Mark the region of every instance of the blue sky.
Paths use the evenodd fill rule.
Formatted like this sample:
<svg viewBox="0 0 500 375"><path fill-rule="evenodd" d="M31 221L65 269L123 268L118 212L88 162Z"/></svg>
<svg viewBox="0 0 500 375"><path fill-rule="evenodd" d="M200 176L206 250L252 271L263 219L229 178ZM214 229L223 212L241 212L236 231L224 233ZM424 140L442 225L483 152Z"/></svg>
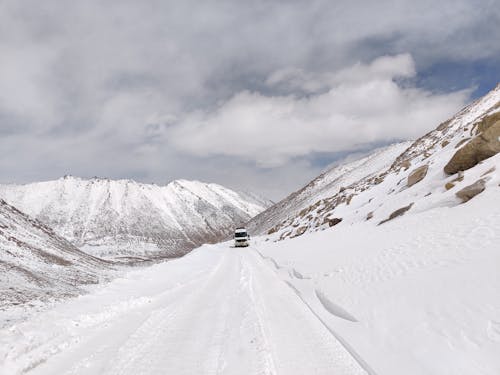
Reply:
<svg viewBox="0 0 500 375"><path fill-rule="evenodd" d="M483 96L490 91L499 83L500 75L500 59L492 58L478 61L441 61L437 62L425 70L418 73L417 80L418 85L432 91L446 92L470 88L475 88L471 94L471 99L475 99Z"/></svg>
<svg viewBox="0 0 500 375"><path fill-rule="evenodd" d="M178 178L216 182L237 189L254 191L276 200L307 183L331 163L398 140L414 139L430 130L472 100L491 90L500 81L500 10L495 1L372 1L351 0L271 1L230 1L158 0L107 2L90 0L86 2L7 0L0 2L0 183L20 183L57 178L66 174L89 177L129 178L162 184Z"/></svg>

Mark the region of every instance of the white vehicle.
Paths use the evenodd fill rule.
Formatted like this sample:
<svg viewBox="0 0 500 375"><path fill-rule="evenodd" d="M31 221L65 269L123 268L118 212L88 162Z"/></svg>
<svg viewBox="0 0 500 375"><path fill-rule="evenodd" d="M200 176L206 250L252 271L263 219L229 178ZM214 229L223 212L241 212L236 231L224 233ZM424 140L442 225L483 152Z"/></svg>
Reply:
<svg viewBox="0 0 500 375"><path fill-rule="evenodd" d="M234 246L237 247L245 247L249 246L250 237L247 232L245 228L236 228L234 235L234 239L235 241Z"/></svg>

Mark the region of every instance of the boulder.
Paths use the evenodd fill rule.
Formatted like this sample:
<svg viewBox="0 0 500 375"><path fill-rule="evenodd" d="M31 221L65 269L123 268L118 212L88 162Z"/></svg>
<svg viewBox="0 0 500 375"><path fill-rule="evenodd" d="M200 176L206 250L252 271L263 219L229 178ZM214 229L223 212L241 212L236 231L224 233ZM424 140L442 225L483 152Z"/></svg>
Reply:
<svg viewBox="0 0 500 375"><path fill-rule="evenodd" d="M325 221L330 227L334 226L338 224L342 221L342 218L335 218L329 219L331 218L326 218Z"/></svg>
<svg viewBox="0 0 500 375"><path fill-rule="evenodd" d="M486 182L483 178L470 185L462 189L456 193L456 196L464 202L468 201L485 190L486 185L485 187Z"/></svg>
<svg viewBox="0 0 500 375"><path fill-rule="evenodd" d="M445 189L448 190L452 189L455 185L453 182L449 182L445 184Z"/></svg>
<svg viewBox="0 0 500 375"><path fill-rule="evenodd" d="M412 207L414 203L413 202L406 206L401 208L395 211L386 219L380 222L378 225L380 225L384 223L394 219L395 218L403 215Z"/></svg>
<svg viewBox="0 0 500 375"><path fill-rule="evenodd" d="M348 196L346 200L346 205L349 205L350 204L352 199L354 195L352 194Z"/></svg>
<svg viewBox="0 0 500 375"><path fill-rule="evenodd" d="M489 116L484 117L478 124L476 132L476 134L479 134L484 132L492 126L497 122L500 121L500 112L497 112Z"/></svg>
<svg viewBox="0 0 500 375"><path fill-rule="evenodd" d="M428 165L424 165L420 167L419 167L412 171L408 177L407 184L408 188L414 185L424 179L427 173L428 169Z"/></svg>
<svg viewBox="0 0 500 375"><path fill-rule="evenodd" d="M479 135L474 138L456 152L444 168L444 172L449 175L472 168L480 162L500 152L500 119L493 123L490 117L483 119L477 128L484 130Z"/></svg>
<svg viewBox="0 0 500 375"><path fill-rule="evenodd" d="M294 234L290 237L293 238L303 235L306 232L307 228L306 226L301 226L303 227L298 228L295 233L296 234Z"/></svg>
<svg viewBox="0 0 500 375"><path fill-rule="evenodd" d="M369 212L366 217L366 220L368 220L372 219L374 215L373 211L371 212Z"/></svg>
<svg viewBox="0 0 500 375"><path fill-rule="evenodd" d="M468 137L463 139L462 139L455 145L455 149L459 148L466 143L472 138Z"/></svg>
<svg viewBox="0 0 500 375"><path fill-rule="evenodd" d="M409 160L405 160L400 164L402 168L404 168L405 171L409 169L411 165L411 162Z"/></svg>
<svg viewBox="0 0 500 375"><path fill-rule="evenodd" d="M493 173L496 169L496 168L494 165L493 167L486 171L481 175L481 177L486 176L488 174Z"/></svg>

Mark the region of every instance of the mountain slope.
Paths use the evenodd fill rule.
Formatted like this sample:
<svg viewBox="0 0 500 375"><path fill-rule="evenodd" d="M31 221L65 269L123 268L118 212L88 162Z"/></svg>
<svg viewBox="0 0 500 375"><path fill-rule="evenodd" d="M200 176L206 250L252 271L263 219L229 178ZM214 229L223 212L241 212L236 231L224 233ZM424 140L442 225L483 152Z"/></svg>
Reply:
<svg viewBox="0 0 500 375"><path fill-rule="evenodd" d="M395 157L411 145L411 142L402 142L377 150L369 155L349 163L336 166L323 173L302 188L253 218L248 224L249 231L256 234L263 234L271 228L275 228L288 219L297 215L301 211L306 209L319 200L329 197L362 178L377 173L380 169L389 167L393 161Z"/></svg>
<svg viewBox="0 0 500 375"><path fill-rule="evenodd" d="M461 190L477 182L487 188L498 188L498 171L500 167L499 155L493 156L500 148L500 138L496 139L496 134L499 130L500 92L500 84L494 90L465 108L456 115L416 141L399 154L393 154L386 165L376 166L361 178L349 181L349 185L342 183L342 188L334 183L330 194L325 194L322 190L315 187L316 179L304 189L291 195L282 202L265 211L250 221L249 226L259 234L270 233L276 239L295 237L309 231L321 230L334 225L349 225L356 222L371 220L373 224L381 224L398 216L423 211L439 206L453 207L463 202L456 194ZM470 160L472 167L462 171L460 165L453 169L448 165L453 162L458 163L465 158ZM307 195L307 204L298 214L296 207L302 207L303 194ZM346 177L353 173L360 166L356 165L351 169L348 164ZM487 158L478 163L481 153L486 154ZM483 150L473 150L483 143ZM490 144L484 146L488 134ZM450 176L444 170L455 173ZM375 158L380 151L371 156ZM462 155L456 155L463 149ZM335 175L335 169L329 172Z"/></svg>
<svg viewBox="0 0 500 375"><path fill-rule="evenodd" d="M129 180L116 181L96 178L88 180L72 177L67 177L54 181L42 182L24 185L0 185L0 195L7 201L53 228L59 234L84 251L100 257L137 256L157 257L181 255L203 243L212 242L228 237L235 225L243 224L271 204L267 201L244 193L238 193L216 184L207 184L195 181L178 180L163 186L139 183Z"/></svg>
<svg viewBox="0 0 500 375"><path fill-rule="evenodd" d="M58 235L51 229L36 220L32 219L4 201L0 199L0 310L37 299L45 300L79 294L83 285L97 283L111 268L109 264L82 252Z"/></svg>

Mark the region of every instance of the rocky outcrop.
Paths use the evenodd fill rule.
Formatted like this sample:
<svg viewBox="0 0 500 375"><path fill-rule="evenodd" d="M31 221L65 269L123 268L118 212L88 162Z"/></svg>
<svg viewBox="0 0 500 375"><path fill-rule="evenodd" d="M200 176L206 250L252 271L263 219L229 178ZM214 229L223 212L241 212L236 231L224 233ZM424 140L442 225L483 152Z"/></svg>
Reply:
<svg viewBox="0 0 500 375"><path fill-rule="evenodd" d="M403 215L412 207L414 203L413 202L406 206L401 208L395 211L386 219L380 222L378 225L380 225L384 223L394 219L395 218Z"/></svg>
<svg viewBox="0 0 500 375"><path fill-rule="evenodd" d="M410 187L423 180L425 177L427 173L428 169L428 165L424 165L420 167L419 167L412 171L408 177L407 186Z"/></svg>
<svg viewBox="0 0 500 375"><path fill-rule="evenodd" d="M291 237L292 238L294 238L302 235L306 232L307 228L306 226L301 226L303 227L299 227L296 231Z"/></svg>
<svg viewBox="0 0 500 375"><path fill-rule="evenodd" d="M456 193L456 196L464 202L468 201L485 190L486 186L485 187L486 181L485 179L481 179L470 185L462 189Z"/></svg>
<svg viewBox="0 0 500 375"><path fill-rule="evenodd" d="M325 224L327 223L329 226L330 227L334 226L342 222L342 218L327 218L329 217L325 218L324 223Z"/></svg>
<svg viewBox="0 0 500 375"><path fill-rule="evenodd" d="M455 184L453 182L449 182L445 184L445 189L448 190L453 189L451 188L455 187Z"/></svg>
<svg viewBox="0 0 500 375"><path fill-rule="evenodd" d="M479 134L456 152L444 168L445 173L450 175L458 172L472 168L480 162L500 152L500 111L490 116L486 117L478 124L477 129Z"/></svg>

